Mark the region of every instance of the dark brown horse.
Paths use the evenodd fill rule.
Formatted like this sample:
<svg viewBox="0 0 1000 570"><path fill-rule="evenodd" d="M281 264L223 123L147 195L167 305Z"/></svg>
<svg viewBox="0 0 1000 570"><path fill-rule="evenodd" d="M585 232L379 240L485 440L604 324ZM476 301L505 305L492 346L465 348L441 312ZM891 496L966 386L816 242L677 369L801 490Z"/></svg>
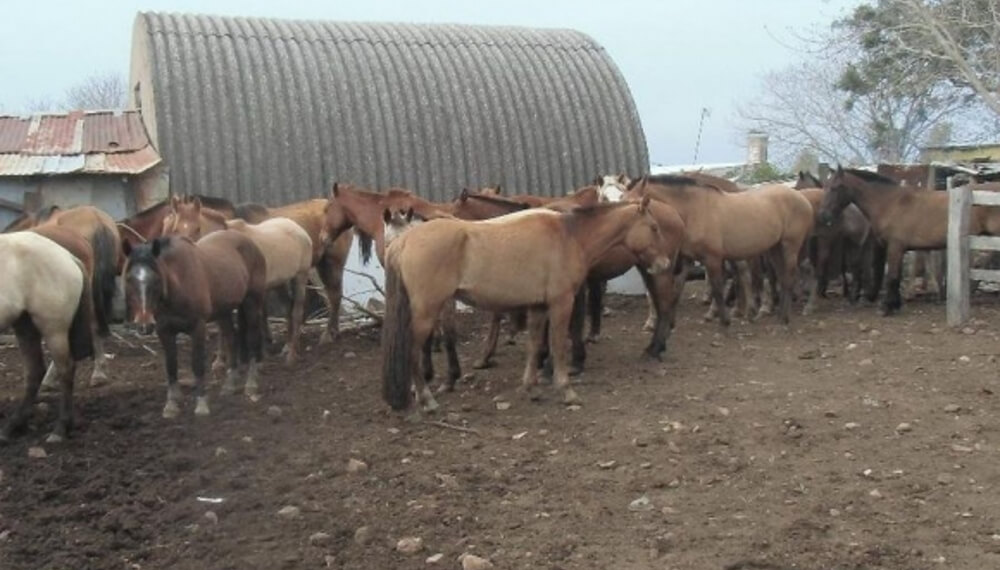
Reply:
<svg viewBox="0 0 1000 570"><path fill-rule="evenodd" d="M944 192L929 192L901 186L891 179L869 171L839 168L825 182L826 195L820 209L820 219L825 226L833 224L850 203L856 204L869 221L876 236L885 245L888 268L887 288L881 309L882 315L890 315L901 308L900 285L903 255L908 250L926 251L946 248L948 219L948 194ZM1000 235L1000 208L973 205L969 231L970 235Z"/></svg>
<svg viewBox="0 0 1000 570"><path fill-rule="evenodd" d="M259 364L262 358L263 301L266 288L266 265L264 257L252 240L236 230L224 230L208 234L197 242L181 237L161 237L131 250L126 268L126 299L135 323L146 330L155 328L165 354L168 392L162 416L174 419L179 413L180 392L177 386L177 335L184 332L192 338L192 370L195 377L196 415L210 414L204 384L206 366L206 326L211 320L218 324L223 340L228 345L228 372L222 393L234 392L237 372L237 355L241 353L249 362L245 391L252 399L257 397ZM238 325L234 328L232 312L238 312Z"/></svg>
<svg viewBox="0 0 1000 570"><path fill-rule="evenodd" d="M545 209L529 210L478 223L448 218L427 221L396 238L386 254L386 320L383 326L383 396L393 409L403 409L409 405L411 387L415 384L417 395L425 410L433 410L438 406L418 370L416 353L430 335L441 308L457 296L470 304L496 311L529 306L529 328L531 339L522 383L527 391L537 384L537 361L547 321L556 386L563 390L566 403L578 400L569 383L566 339L574 300L590 266L610 249L623 243L654 273L668 271L674 261L656 222L648 213L648 199L639 204L594 206L563 213Z"/></svg>

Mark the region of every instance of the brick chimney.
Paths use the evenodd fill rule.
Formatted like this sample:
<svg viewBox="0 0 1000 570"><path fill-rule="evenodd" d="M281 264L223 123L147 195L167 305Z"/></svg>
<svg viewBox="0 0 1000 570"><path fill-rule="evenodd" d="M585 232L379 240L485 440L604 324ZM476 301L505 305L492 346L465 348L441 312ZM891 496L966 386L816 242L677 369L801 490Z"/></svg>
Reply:
<svg viewBox="0 0 1000 570"><path fill-rule="evenodd" d="M747 149L747 165L754 166L767 162L768 158L767 154L768 146L768 135L762 132L752 131L748 134Z"/></svg>

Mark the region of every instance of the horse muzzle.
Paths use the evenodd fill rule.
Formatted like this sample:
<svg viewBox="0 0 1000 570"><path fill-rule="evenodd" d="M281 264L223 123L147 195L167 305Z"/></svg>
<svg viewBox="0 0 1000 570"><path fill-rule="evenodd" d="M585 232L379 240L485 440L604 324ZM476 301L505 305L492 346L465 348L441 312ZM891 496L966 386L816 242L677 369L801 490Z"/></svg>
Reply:
<svg viewBox="0 0 1000 570"><path fill-rule="evenodd" d="M661 257L655 259L648 269L648 272L652 274L658 274L665 273L671 270L672 266L671 258L667 257Z"/></svg>
<svg viewBox="0 0 1000 570"><path fill-rule="evenodd" d="M133 323L140 334L145 335L149 335L154 332L156 323L154 315L147 311L140 311L134 316Z"/></svg>

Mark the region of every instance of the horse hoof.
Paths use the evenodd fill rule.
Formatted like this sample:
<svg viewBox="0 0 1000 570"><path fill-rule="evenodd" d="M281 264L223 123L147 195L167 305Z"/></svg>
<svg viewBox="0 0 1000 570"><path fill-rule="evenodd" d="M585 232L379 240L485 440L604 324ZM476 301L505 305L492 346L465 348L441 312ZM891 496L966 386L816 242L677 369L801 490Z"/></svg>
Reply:
<svg viewBox="0 0 1000 570"><path fill-rule="evenodd" d="M336 335L332 333L327 329L321 335L319 342L320 346L332 344L334 342Z"/></svg>
<svg viewBox="0 0 1000 570"><path fill-rule="evenodd" d="M206 416L210 415L210 410L208 405L207 398L203 397L198 397L196 407L194 413L197 416Z"/></svg>
<svg viewBox="0 0 1000 570"><path fill-rule="evenodd" d="M589 344L597 344L600 342L601 336L599 335L590 335L586 337L585 342Z"/></svg>
<svg viewBox="0 0 1000 570"><path fill-rule="evenodd" d="M581 402L580 398L572 388L567 388L564 394L563 403L566 405L579 405Z"/></svg>
<svg viewBox="0 0 1000 570"><path fill-rule="evenodd" d="M172 419L176 418L179 414L180 410L178 405L174 402L168 402L165 406L162 412L162 417L165 419Z"/></svg>
<svg viewBox="0 0 1000 570"><path fill-rule="evenodd" d="M285 354L285 362L286 366L293 366L298 362L298 357L296 353L290 351Z"/></svg>
<svg viewBox="0 0 1000 570"><path fill-rule="evenodd" d="M491 368L495 365L492 361L488 360L478 360L471 366L475 369L487 369Z"/></svg>

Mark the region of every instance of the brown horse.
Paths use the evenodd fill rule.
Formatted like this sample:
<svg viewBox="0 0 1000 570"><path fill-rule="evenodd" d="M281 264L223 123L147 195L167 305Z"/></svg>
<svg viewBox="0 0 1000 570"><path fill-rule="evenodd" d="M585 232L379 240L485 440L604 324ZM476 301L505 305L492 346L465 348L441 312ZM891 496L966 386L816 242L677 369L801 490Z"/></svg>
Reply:
<svg viewBox="0 0 1000 570"><path fill-rule="evenodd" d="M56 427L46 441L57 442L66 438L73 423L72 397L75 362L90 357L93 349L89 307L93 299L82 262L49 238L34 232L15 232L0 236L0 316L0 330L14 327L25 370L25 396L0 431L0 443L7 441L14 431L20 429L30 417L44 371L43 340L51 355L55 372L62 386L62 395Z"/></svg>
<svg viewBox="0 0 1000 570"><path fill-rule="evenodd" d="M97 333L94 337L94 365L90 385L97 385L107 379L104 341L110 334L110 323L117 276L122 264L121 243L115 222L104 211L92 206L79 206L67 209L52 206L42 215L26 215L8 226L7 232L33 228L56 227L70 231L87 242L93 257L93 268L89 290L93 297L92 304ZM47 386L51 385L53 378L49 376Z"/></svg>
<svg viewBox="0 0 1000 570"><path fill-rule="evenodd" d="M123 245L127 243L127 249L134 249L136 245L152 240L162 234L163 220L171 211L172 198L161 201L127 218L117 222ZM202 195L181 196L180 200L190 201L197 198L203 206L221 213L228 218L234 217L236 209L231 201L224 198Z"/></svg>
<svg viewBox="0 0 1000 570"><path fill-rule="evenodd" d="M784 185L766 185L747 192L730 193L713 186L706 186L694 178L683 176L642 177L629 191L628 198L649 196L673 206L683 221L685 229L684 254L702 262L708 273L713 301L718 310L719 322L726 327L730 321L723 295L723 263L726 259L745 260L768 254L779 273L782 292L780 317L785 324L789 321L791 306L791 293L796 277L799 252L813 225L813 210L807 199L798 192Z"/></svg>
<svg viewBox="0 0 1000 570"><path fill-rule="evenodd" d="M194 240L214 231L226 229L226 222L229 218L226 214L204 206L199 197L187 198L173 196L170 200L169 208L162 221L161 236L178 235Z"/></svg>
<svg viewBox="0 0 1000 570"><path fill-rule="evenodd" d="M195 377L196 415L208 415L210 411L204 385L206 362L206 330L208 321L216 321L228 350L228 372L222 393L234 392L237 372L237 356L240 352L249 362L245 391L251 398L257 398L259 362L263 359L261 346L266 269L264 256L250 238L235 230L212 232L196 242L184 237L161 237L131 250L126 267L126 299L135 323L145 330L155 328L165 354L168 392L162 416L169 419L179 415L180 392L177 386L177 335L184 332L192 338L192 370ZM234 331L232 313L238 311L238 325Z"/></svg>
<svg viewBox="0 0 1000 570"><path fill-rule="evenodd" d="M257 204L242 204L236 208L236 217L243 219L250 223L259 223L269 218L278 217L290 219L301 227L308 235L312 243L312 264L325 290L328 311L327 324L320 338L320 345L334 341L339 334L340 313L343 288L343 274L349 252L354 241L351 232L343 232L338 236L330 239L325 230L325 219L328 200L324 198L316 198L298 202L279 207L269 207Z"/></svg>
<svg viewBox="0 0 1000 570"><path fill-rule="evenodd" d="M816 275L804 313L809 314L814 310L820 296L825 297L831 264L841 276L844 297L853 303L860 297L862 286L869 288L866 297L873 302L879 293L877 287L873 284L875 276L871 270L875 241L870 225L862 212L853 203L846 207L840 217L830 226L823 224L818 216L825 192L821 181L810 173L800 171L793 187L803 193L811 203L815 213L814 228L801 257L808 257Z"/></svg>
<svg viewBox="0 0 1000 570"><path fill-rule="evenodd" d="M869 171L839 168L825 182L826 195L820 209L820 220L826 225L832 225L850 203L854 203L867 217L877 238L885 244L888 267L887 289L881 308L882 315L890 315L901 308L900 283L903 254L909 250L926 251L946 248L948 219L948 194L944 192L929 192L901 186L891 179ZM1000 208L973 205L969 230L970 235L1000 235Z"/></svg>
<svg viewBox="0 0 1000 570"><path fill-rule="evenodd" d="M648 199L642 203L578 208L568 213L542 209L526 211L482 222L447 219L431 220L404 233L393 242L386 255L386 320L383 326L383 396L393 409L403 409L409 405L411 388L415 383L418 398L426 411L438 407L417 368L417 350L430 335L440 309L456 296L468 303L496 311L529 306L530 343L523 381L528 391L537 383L537 359L546 320L550 329L549 339L556 385L563 390L566 403L578 400L569 383L566 342L574 299L588 272L588 268L611 248L623 243L654 273L670 270L672 262L669 249L648 209Z"/></svg>

